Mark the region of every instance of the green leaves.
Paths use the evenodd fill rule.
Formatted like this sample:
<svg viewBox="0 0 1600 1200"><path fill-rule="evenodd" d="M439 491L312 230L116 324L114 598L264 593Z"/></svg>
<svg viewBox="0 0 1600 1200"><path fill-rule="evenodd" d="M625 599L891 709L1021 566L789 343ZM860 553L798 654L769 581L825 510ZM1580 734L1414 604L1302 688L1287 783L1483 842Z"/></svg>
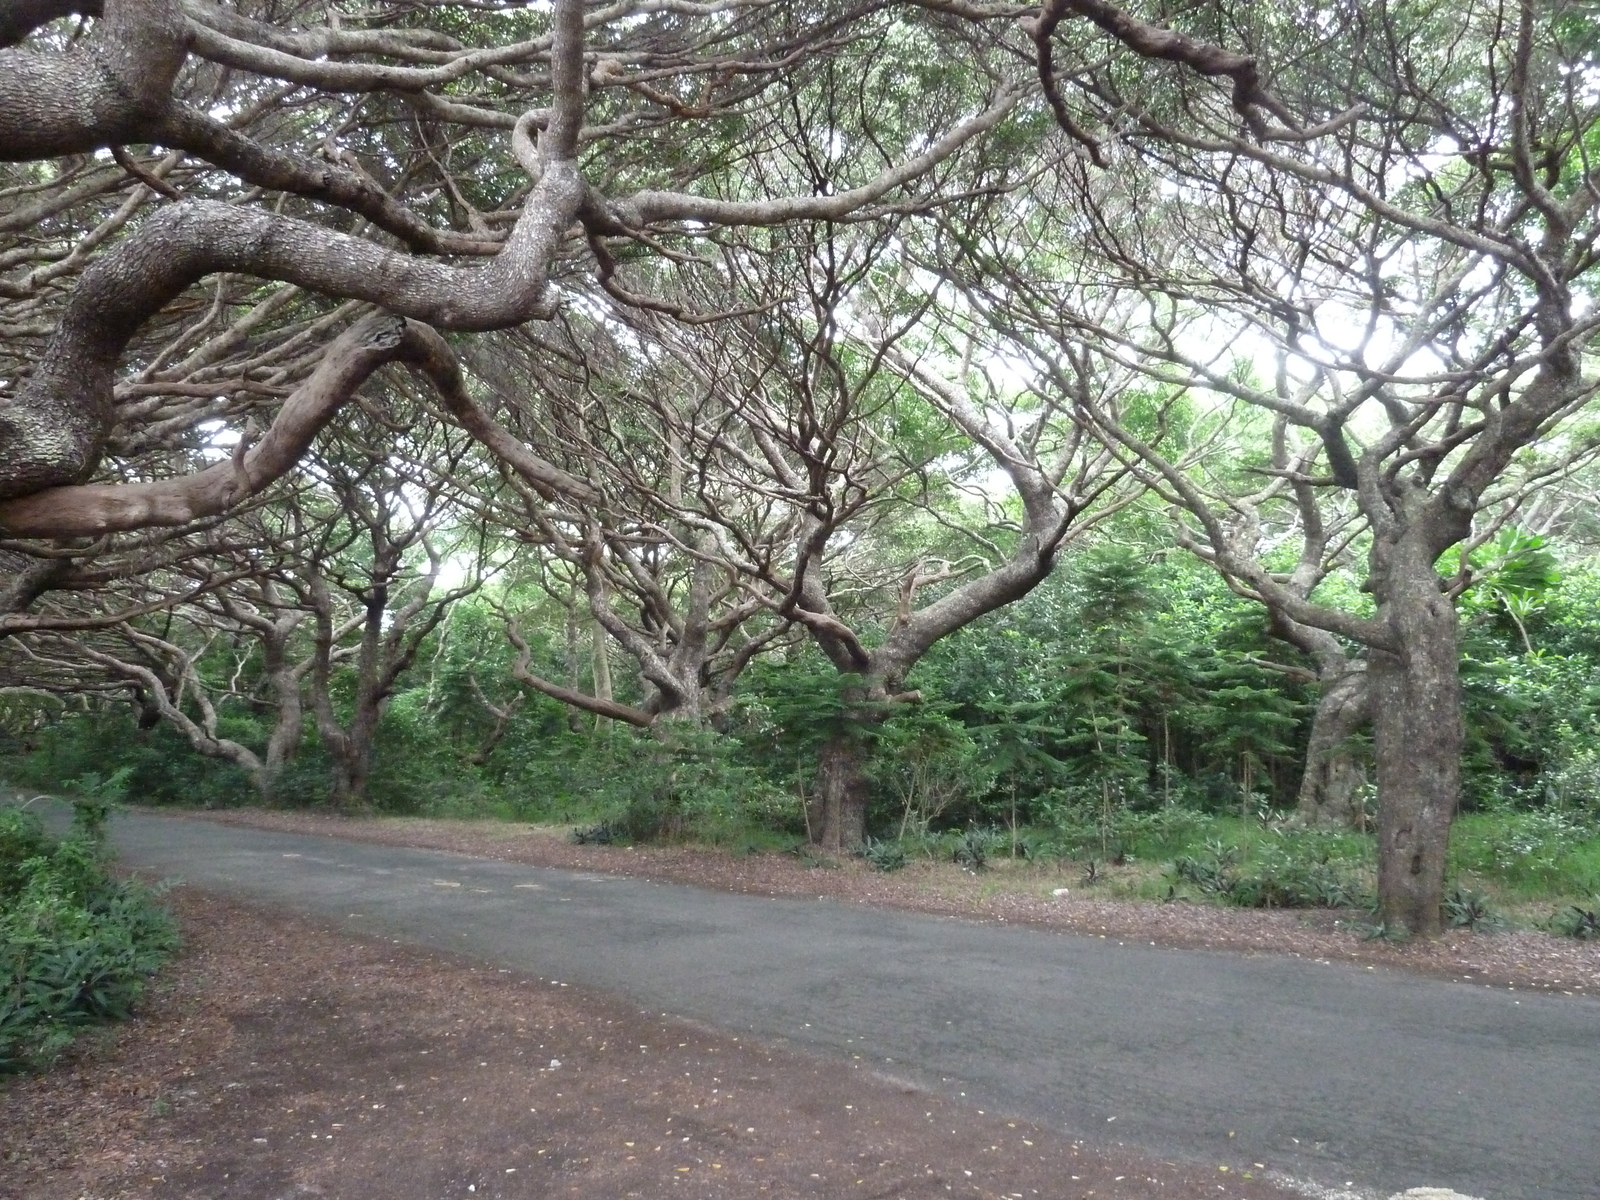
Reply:
<svg viewBox="0 0 1600 1200"><path fill-rule="evenodd" d="M1588 908L1578 905L1570 905L1552 915L1547 925L1550 930L1560 935L1582 940L1600 941L1600 906Z"/></svg>
<svg viewBox="0 0 1600 1200"><path fill-rule="evenodd" d="M40 1069L54 1059L83 1025L128 1017L143 993L145 980L177 946L176 926L146 888L107 875L100 846L84 837L73 837L51 846L30 814L0 809L0 1072Z"/></svg>
<svg viewBox="0 0 1600 1200"><path fill-rule="evenodd" d="M1337 844L1305 831L1274 837L1247 855L1241 847L1211 841L1201 854L1177 857L1170 872L1169 896L1176 896L1180 887L1186 884L1209 896L1247 908L1359 907L1369 899L1354 865L1338 857Z"/></svg>

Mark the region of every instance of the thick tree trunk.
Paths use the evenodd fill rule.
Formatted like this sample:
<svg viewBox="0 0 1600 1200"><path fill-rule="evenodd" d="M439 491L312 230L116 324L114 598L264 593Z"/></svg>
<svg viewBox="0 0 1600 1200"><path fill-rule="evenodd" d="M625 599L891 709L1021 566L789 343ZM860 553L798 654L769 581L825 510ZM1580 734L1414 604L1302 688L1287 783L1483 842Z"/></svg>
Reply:
<svg viewBox="0 0 1600 1200"><path fill-rule="evenodd" d="M1371 715L1370 694L1365 662L1351 663L1344 671L1324 681L1322 693L1314 714L1297 805L1298 816L1307 824L1316 827L1364 829L1365 811L1361 792L1366 780L1366 773L1350 741L1367 724Z"/></svg>
<svg viewBox="0 0 1600 1200"><path fill-rule="evenodd" d="M1431 563L1413 555L1413 562L1390 562L1379 614L1396 634L1399 645L1397 653L1373 648L1369 653L1369 683L1372 695L1378 794L1379 909L1382 922L1391 931L1426 937L1439 933L1448 837L1459 799L1463 740L1456 613L1451 599L1442 592Z"/></svg>
<svg viewBox="0 0 1600 1200"><path fill-rule="evenodd" d="M353 808L364 804L371 775L375 740L382 713L382 702L360 693L350 725L335 754L333 800L338 807Z"/></svg>
<svg viewBox="0 0 1600 1200"><path fill-rule="evenodd" d="M858 739L842 734L829 739L821 748L815 793L808 804L808 820L812 842L827 853L838 855L849 853L864 840L866 810L870 792L865 770L865 747Z"/></svg>
<svg viewBox="0 0 1600 1200"><path fill-rule="evenodd" d="M263 638L264 671L277 704L277 713L266 749L261 786L262 799L270 799L278 778L284 768L294 761L303 739L304 713L300 674L288 659L286 642L297 620Z"/></svg>

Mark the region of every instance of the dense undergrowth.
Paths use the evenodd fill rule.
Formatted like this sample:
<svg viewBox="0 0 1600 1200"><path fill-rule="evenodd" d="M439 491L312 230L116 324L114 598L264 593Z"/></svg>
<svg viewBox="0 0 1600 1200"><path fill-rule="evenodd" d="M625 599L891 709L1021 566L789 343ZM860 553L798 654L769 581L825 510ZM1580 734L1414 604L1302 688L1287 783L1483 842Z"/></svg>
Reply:
<svg viewBox="0 0 1600 1200"><path fill-rule="evenodd" d="M177 930L172 919L148 887L112 876L100 831L107 813L106 781L78 781L87 784L71 834L58 840L50 837L37 817L20 807L0 807L0 1073L37 1070L49 1065L86 1027L129 1016L145 992L146 982L177 946Z"/></svg>
<svg viewBox="0 0 1600 1200"><path fill-rule="evenodd" d="M679 723L646 734L529 694L498 729L489 702L507 711L518 690L507 676L508 646L490 610L459 606L383 711L365 808L383 814L490 818L581 827L595 841L689 840L733 850L799 851L808 837L803 797L815 788L818 746L841 733L860 737L873 792L864 857L886 871L920 860L954 862L973 871L1027 863L1118 895L1280 907L1364 907L1375 888L1371 833L1301 829L1293 815L1314 691L1292 673L1293 651L1270 637L1260 613L1196 567L1108 550L1084 555L1024 601L938 644L911 678L925 699L852 726L840 691L850 682L806 648L754 663L714 729ZM1468 735L1463 804L1449 855L1454 918L1484 928L1483 911L1587 935L1600 903L1600 574L1586 565L1556 578L1512 620L1493 594L1463 599L1463 646ZM219 807L261 801L241 769L197 752L167 723L140 719L135 705L99 701L70 712L0 701L0 777L45 792L116 775L140 803ZM286 808L328 805L330 763L309 720L297 756L275 779L268 803ZM239 696L221 706L217 734L262 750L274 709L252 693L252 658L216 662ZM588 688L554 634L529 631L537 670ZM1370 768L1370 749L1359 736L1348 749L1359 767Z"/></svg>

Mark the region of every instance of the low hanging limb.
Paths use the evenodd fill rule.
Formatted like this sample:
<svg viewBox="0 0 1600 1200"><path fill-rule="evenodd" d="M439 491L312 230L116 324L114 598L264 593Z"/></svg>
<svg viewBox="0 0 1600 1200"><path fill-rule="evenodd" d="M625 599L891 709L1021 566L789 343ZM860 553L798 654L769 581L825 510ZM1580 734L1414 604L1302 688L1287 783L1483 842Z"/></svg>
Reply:
<svg viewBox="0 0 1600 1200"><path fill-rule="evenodd" d="M392 362L405 362L429 377L448 410L465 429L549 500L559 496L587 500L599 498L593 487L533 454L527 447L496 423L469 395L453 352L438 333L422 323L376 314L359 322L334 341L313 375L287 398L270 426L253 444L244 443L228 460L193 474L155 482L66 485L0 503L0 533L13 537L81 537L146 528L180 526L202 518L219 515L261 491L293 469L316 436L377 369Z"/></svg>
<svg viewBox="0 0 1600 1200"><path fill-rule="evenodd" d="M532 651L522 634L517 620L508 616L502 611L501 615L505 619L507 636L517 651L517 656L511 668L513 678L536 691L570 706L641 728L648 728L654 724L656 715L622 703L586 694L575 689L556 684L533 674L530 669Z"/></svg>

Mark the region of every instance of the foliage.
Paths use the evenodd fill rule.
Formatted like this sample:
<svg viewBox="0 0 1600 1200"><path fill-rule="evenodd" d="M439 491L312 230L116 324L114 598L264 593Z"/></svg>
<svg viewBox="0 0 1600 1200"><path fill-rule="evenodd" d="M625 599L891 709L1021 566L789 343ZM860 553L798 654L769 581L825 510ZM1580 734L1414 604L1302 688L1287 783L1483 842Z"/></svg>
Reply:
<svg viewBox="0 0 1600 1200"><path fill-rule="evenodd" d="M975 873L986 869L989 858L995 854L1004 837L1000 830L973 828L954 836L951 851L951 860Z"/></svg>
<svg viewBox="0 0 1600 1200"><path fill-rule="evenodd" d="M79 834L52 844L33 815L14 809L0 809L0 1072L43 1069L86 1025L129 1016L142 995L147 980L178 944L175 925L147 888L109 876L100 844Z"/></svg>
<svg viewBox="0 0 1600 1200"><path fill-rule="evenodd" d="M625 830L617 823L607 820L590 825L573 827L570 837L571 843L578 845L608 845L624 843L628 840Z"/></svg>
<svg viewBox="0 0 1600 1200"><path fill-rule="evenodd" d="M166 804L208 808L234 806L253 799L253 791L243 771L233 764L196 754L182 737L165 724L141 729L127 706L118 705L61 715L34 735L4 765L4 773L13 783L43 791L70 791L70 780L106 780L123 771L120 793L143 804Z"/></svg>
<svg viewBox="0 0 1600 1200"><path fill-rule="evenodd" d="M863 841L860 850L862 858L875 870L887 873L903 869L909 863L909 856L904 842L899 839L888 840L869 837Z"/></svg>
<svg viewBox="0 0 1600 1200"><path fill-rule="evenodd" d="M962 808L989 791L995 776L995 764L967 727L936 708L917 705L887 721L877 735L869 773L891 805L888 816L894 821L896 838L926 833L950 811Z"/></svg>
<svg viewBox="0 0 1600 1200"><path fill-rule="evenodd" d="M122 765L104 777L92 772L63 784L73 809L73 828L75 833L88 840L98 842L103 839L110 816L125 798L134 768Z"/></svg>
<svg viewBox="0 0 1600 1200"><path fill-rule="evenodd" d="M1359 907L1368 902L1367 892L1351 863L1338 857L1338 846L1307 832L1273 837L1247 858L1241 846L1210 842L1202 853L1177 857L1170 871L1169 894L1176 896L1182 885L1191 885L1202 893L1238 906L1260 908Z"/></svg>
<svg viewBox="0 0 1600 1200"><path fill-rule="evenodd" d="M1360 897L1366 867L1355 837L1333 849L1340 871L1314 861L1330 842L1273 856L1293 838L1271 829L1293 801L1309 706L1304 685L1261 662L1296 663L1293 650L1271 639L1255 611L1191 561L1121 548L1080 551L1030 597L936 645L911 679L924 701L875 706L850 695L859 680L839 673L813 650L792 650L751 666L721 732L674 721L651 733L583 716L536 695L515 710L490 753L471 761L495 723L474 689L501 706L514 699L504 644L485 609L465 604L402 680L381 718L369 802L381 811L542 821L608 829L628 840L695 837L737 847L785 846L805 832L802 804L821 742L844 731L865 741L874 796L868 827L882 854L952 859L974 829L984 864L1001 854L1081 861L1210 864L1229 876L1215 894L1276 906L1297 896ZM1532 653L1489 584L1509 593L1511 583L1486 571L1463 607L1470 764L1467 809L1452 835L1451 875L1502 900L1571 900L1600 890L1600 578L1584 562L1564 562L1522 620ZM164 723L142 728L122 703L37 713L10 700L4 772L16 784L77 795L82 820L95 824L117 799L220 807L254 796L238 767L197 754ZM275 781L274 803L308 806L327 802L329 761L308 725L306 744ZM240 704L224 709L220 731L260 750L272 715ZM558 678L563 669L556 632L529 633L537 670ZM1207 858L1206 840L1239 846L1240 862ZM1205 894L1198 881L1174 874L1176 886Z"/></svg>
<svg viewBox="0 0 1600 1200"><path fill-rule="evenodd" d="M1466 815L1459 819L1450 850L1452 870L1494 880L1522 895L1588 895L1600 889L1600 832L1586 815L1561 810L1541 809L1522 811L1503 809L1492 812Z"/></svg>
<svg viewBox="0 0 1600 1200"><path fill-rule="evenodd" d="M713 731L668 723L653 737L612 730L616 744L605 757L605 776L569 781L584 792L584 808L602 818L588 829L604 826L615 840L638 841L696 839L717 843L737 842L744 830L795 821L799 816L796 801L763 778L759 772L744 762L737 742ZM525 814L538 809L531 802L519 808Z"/></svg>
<svg viewBox="0 0 1600 1200"><path fill-rule="evenodd" d="M1446 892L1443 902L1443 911L1447 924L1453 928L1467 928L1476 931L1490 930L1498 927L1503 923L1488 897L1481 893L1457 884Z"/></svg>
<svg viewBox="0 0 1600 1200"><path fill-rule="evenodd" d="M1547 924L1547 928L1557 934L1582 940L1600 940L1600 904L1590 908L1579 905L1569 905L1553 914Z"/></svg>

